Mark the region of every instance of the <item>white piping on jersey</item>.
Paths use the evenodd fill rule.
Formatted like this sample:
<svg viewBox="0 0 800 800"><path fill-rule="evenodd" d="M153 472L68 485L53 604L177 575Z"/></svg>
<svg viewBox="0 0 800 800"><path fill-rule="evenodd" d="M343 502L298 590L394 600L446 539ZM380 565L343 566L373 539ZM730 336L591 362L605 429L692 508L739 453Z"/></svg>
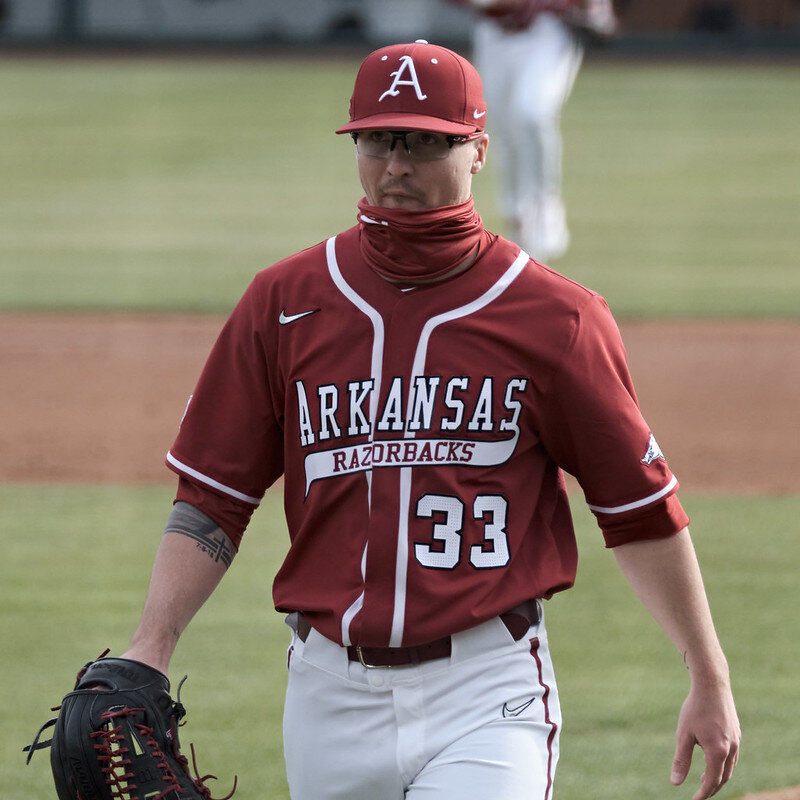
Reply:
<svg viewBox="0 0 800 800"><path fill-rule="evenodd" d="M671 491L677 484L677 478L674 475L666 486L661 490L645 498L623 505L612 507L602 507L588 504L589 509L593 511L608 514L619 514L642 507L655 502L663 497Z"/></svg>
<svg viewBox="0 0 800 800"><path fill-rule="evenodd" d="M184 464L174 457L171 452L167 452L166 460L181 471L205 484L221 491L231 496L257 506L260 505L261 498L252 497L240 492L217 481Z"/></svg>
<svg viewBox="0 0 800 800"><path fill-rule="evenodd" d="M362 591L354 602L344 613L342 619L341 628L343 643L346 646L352 645L352 641L349 634L349 629L352 622L363 606L364 596L364 591ZM362 553L361 566L362 584L366 582L366 567L367 547L366 543Z"/></svg>
<svg viewBox="0 0 800 800"><path fill-rule="evenodd" d="M412 468L405 467L400 469L400 495L399 499L400 515L398 530L397 553L395 576L395 592L392 627L389 644L390 647L401 647L404 632L408 563L408 524L410 509L411 480ZM504 292L518 276L530 260L529 255L522 249L516 259L496 283L482 295L469 303L430 318L423 327L415 354L409 385L413 385L415 378L423 374L430 337L433 330L441 324L475 313L493 301ZM411 419L411 396L409 400L407 419ZM406 431L405 438L413 438L414 432Z"/></svg>
<svg viewBox="0 0 800 800"><path fill-rule="evenodd" d="M350 626L353 620L363 607L364 596L364 591L362 591L354 602L344 613L342 617L341 628L342 639L344 646L350 646L352 643L349 633ZM366 545L365 547L362 562L366 557ZM362 582L365 578L364 574L362 569Z"/></svg>
<svg viewBox="0 0 800 800"><path fill-rule="evenodd" d="M401 647L404 633L406 596L409 550L408 550L410 503L412 476L412 468L406 467L400 469L399 507L397 550L395 569L395 584L392 625L389 643L389 647Z"/></svg>
<svg viewBox="0 0 800 800"><path fill-rule="evenodd" d="M343 295L370 319L374 333L370 369L373 382L369 408L370 436L371 442L375 427L381 383L385 331L382 317L379 312L365 301L345 280L341 273L336 256L335 243L336 236L326 240L326 257L329 272L334 283ZM363 590L342 616L342 640L346 646L351 644L349 629L352 621L363 606L364 594ZM366 471L368 495L368 506L371 510L371 492L372 476L371 471ZM365 582L367 546L365 545L361 563L362 581Z"/></svg>
<svg viewBox="0 0 800 800"><path fill-rule="evenodd" d="M335 237L330 237L326 243L326 253L329 272L335 284L346 298L368 317L373 325L374 337L371 359L371 377L374 382L370 400L370 425L373 430L377 414L378 398L380 393L383 358L384 338L384 326L382 317L378 311L371 306L346 282L341 273L336 256L335 245Z"/></svg>

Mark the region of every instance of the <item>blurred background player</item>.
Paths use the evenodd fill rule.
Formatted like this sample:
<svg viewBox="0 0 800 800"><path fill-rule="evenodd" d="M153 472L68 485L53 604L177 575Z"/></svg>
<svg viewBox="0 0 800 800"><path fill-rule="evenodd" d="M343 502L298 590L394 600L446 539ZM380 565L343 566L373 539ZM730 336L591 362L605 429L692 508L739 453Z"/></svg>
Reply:
<svg viewBox="0 0 800 800"><path fill-rule="evenodd" d="M492 149L499 180L499 207L508 227L507 234L536 259L546 261L562 257L570 243L562 192L562 146L560 116L582 62L585 36L608 37L616 31L616 19L611 0L449 0L472 9L479 14L474 33L474 61L482 77L487 104L492 110Z"/></svg>

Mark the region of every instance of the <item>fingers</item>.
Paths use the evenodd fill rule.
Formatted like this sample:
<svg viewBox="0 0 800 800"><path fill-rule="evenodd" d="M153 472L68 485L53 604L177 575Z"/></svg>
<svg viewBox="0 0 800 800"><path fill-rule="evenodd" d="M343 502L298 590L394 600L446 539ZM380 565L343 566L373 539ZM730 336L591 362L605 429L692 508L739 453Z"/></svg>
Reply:
<svg viewBox="0 0 800 800"><path fill-rule="evenodd" d="M712 752L709 747L704 752L706 768L701 778L701 785L693 800L705 800L714 796L727 782L731 777L737 762L739 749L738 742L732 742L728 745ZM676 786L682 784L688 774L691 763L693 746L688 748L684 745L678 745L673 763L671 779L672 784Z"/></svg>
<svg viewBox="0 0 800 800"><path fill-rule="evenodd" d="M681 785L687 777L692 761L692 754L695 743L695 739L688 739L684 741L678 739L675 753L672 765L671 779L671 783L675 786Z"/></svg>
<svg viewBox="0 0 800 800"><path fill-rule="evenodd" d="M723 774L723 784L727 782L732 776L735 767L738 761L739 751L739 743L737 742L733 748L726 762Z"/></svg>
<svg viewBox="0 0 800 800"><path fill-rule="evenodd" d="M706 763L706 770L701 779L701 788L692 800L702 800L714 796L727 782L731 777L738 758L739 747L738 742L733 742L714 758L707 753L705 757Z"/></svg>

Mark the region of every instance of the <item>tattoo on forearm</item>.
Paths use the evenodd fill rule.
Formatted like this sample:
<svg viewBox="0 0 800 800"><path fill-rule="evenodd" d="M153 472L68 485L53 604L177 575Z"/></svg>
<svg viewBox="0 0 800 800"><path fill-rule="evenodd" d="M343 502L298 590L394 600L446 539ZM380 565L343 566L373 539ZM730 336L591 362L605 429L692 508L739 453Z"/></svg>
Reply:
<svg viewBox="0 0 800 800"><path fill-rule="evenodd" d="M222 562L226 568L231 564L236 552L234 545L225 532L210 518L200 510L185 502L179 502L174 505L166 525L164 533L176 533L187 537L195 541L198 549L205 553L216 562Z"/></svg>

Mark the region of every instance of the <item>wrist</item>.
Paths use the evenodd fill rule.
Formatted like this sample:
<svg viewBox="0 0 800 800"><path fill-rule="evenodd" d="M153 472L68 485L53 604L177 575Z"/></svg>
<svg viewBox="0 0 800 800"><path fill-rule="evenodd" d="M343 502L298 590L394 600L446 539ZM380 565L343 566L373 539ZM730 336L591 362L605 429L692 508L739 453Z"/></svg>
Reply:
<svg viewBox="0 0 800 800"><path fill-rule="evenodd" d="M139 662L151 667L167 675L170 661L175 648L176 640L167 638L160 641L156 640L146 640L134 636L129 647L120 657Z"/></svg>
<svg viewBox="0 0 800 800"><path fill-rule="evenodd" d="M728 665L723 653L720 649L713 657L707 656L693 659L689 652L684 653L684 661L689 672L691 683L699 688L727 688L730 684L730 675Z"/></svg>

